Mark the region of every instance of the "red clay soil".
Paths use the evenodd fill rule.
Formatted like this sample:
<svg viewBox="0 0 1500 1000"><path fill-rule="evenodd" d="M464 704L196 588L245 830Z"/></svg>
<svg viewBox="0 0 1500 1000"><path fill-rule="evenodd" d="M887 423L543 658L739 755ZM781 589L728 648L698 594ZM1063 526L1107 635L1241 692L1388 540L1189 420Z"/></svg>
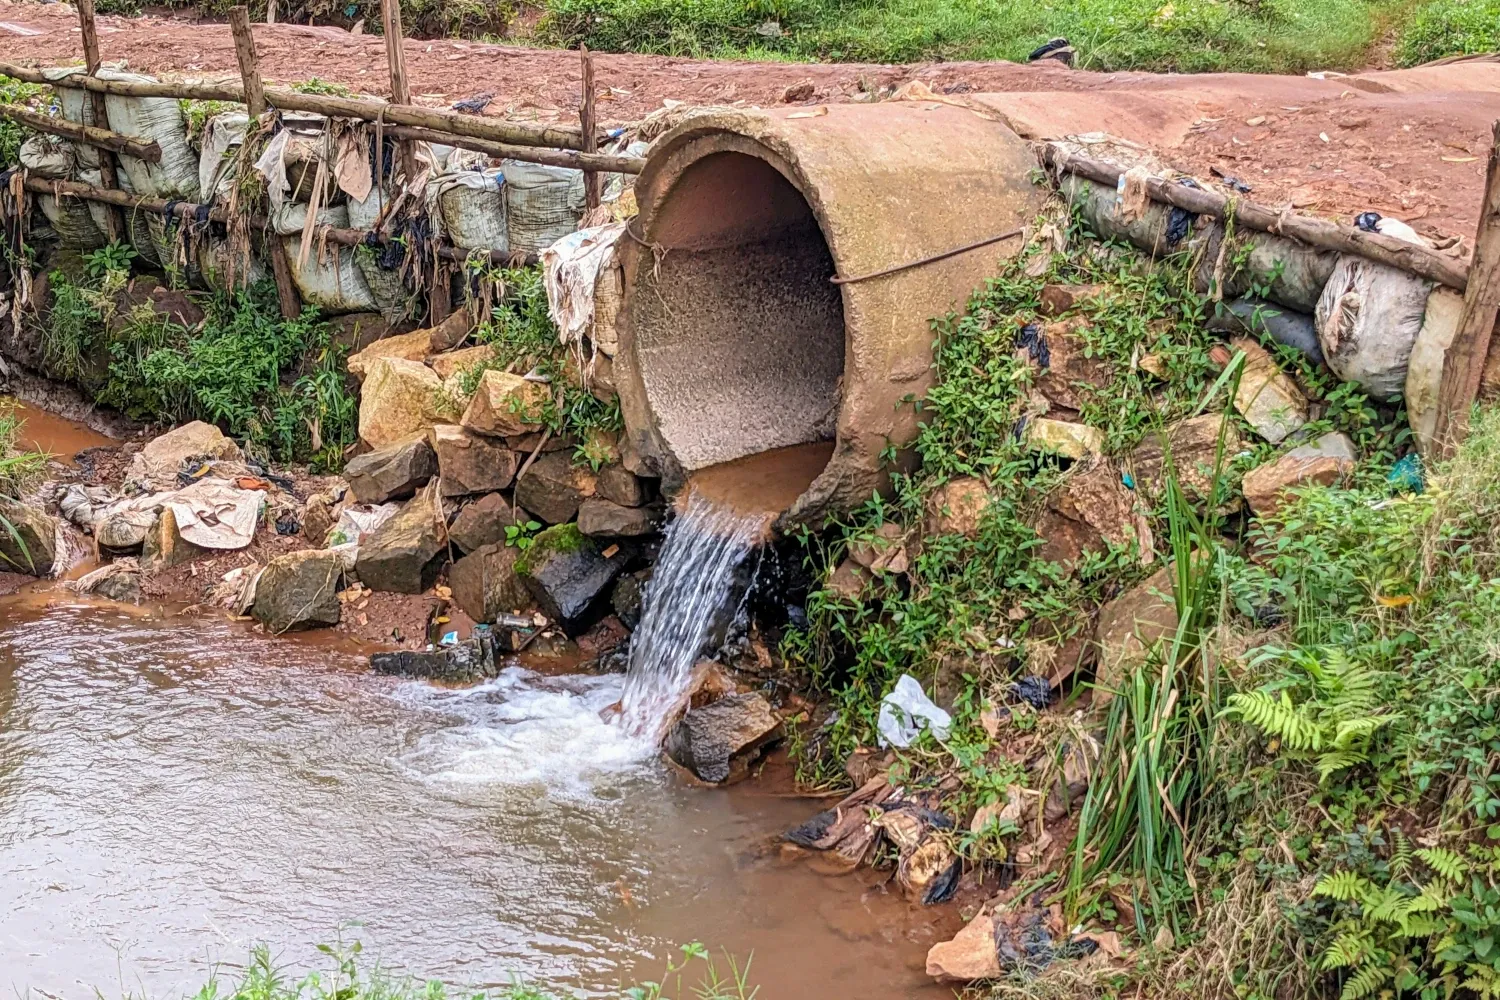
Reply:
<svg viewBox="0 0 1500 1000"><path fill-rule="evenodd" d="M1254 186L1252 198L1344 220L1368 208L1401 218L1428 233L1473 236L1492 122L1500 117L1500 62L1479 60L1441 66L1328 79L1222 74L1196 76L1082 72L1056 67L964 62L908 65L759 63L602 54L595 57L605 120L634 121L671 99L696 104L776 105L791 85L812 84L808 105L864 99L916 79L937 92L980 101L1032 138L1103 129L1153 147L1177 168L1205 177L1213 166ZM572 52L442 40L405 42L407 76L417 102L439 107L484 91L496 96L487 113L543 121L573 121L580 93L579 60ZM254 27L262 72L275 82L294 82L314 76L374 95L389 95L383 40L334 28L279 24ZM100 19L103 57L161 77L237 78L233 42L226 26L153 17ZM80 35L70 6L0 3L0 58L45 66L80 61Z"/></svg>

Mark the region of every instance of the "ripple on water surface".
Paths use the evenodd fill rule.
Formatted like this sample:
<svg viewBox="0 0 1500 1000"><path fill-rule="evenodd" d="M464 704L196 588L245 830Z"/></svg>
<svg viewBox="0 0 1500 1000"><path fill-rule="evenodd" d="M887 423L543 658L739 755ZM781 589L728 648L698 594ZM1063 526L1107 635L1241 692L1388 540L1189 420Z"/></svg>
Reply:
<svg viewBox="0 0 1500 1000"><path fill-rule="evenodd" d="M696 939L750 953L766 999L852 995L871 998L949 995L926 986L919 963L934 934L925 916L853 879L825 879L762 858L764 836L806 817L810 803L755 794L685 789L661 768L649 747L601 721L599 712L620 698L619 677L543 677L515 667L476 689L446 690L371 675L359 656L324 645L266 638L219 619L166 618L63 603L47 607L0 601L0 900L0 987L36 987L70 998L125 986L164 999L199 986L214 961L233 966L255 942L268 942L292 967L306 966L343 921L360 921L357 936L388 963L472 987L506 985L513 973L592 991L655 973L673 944Z"/></svg>

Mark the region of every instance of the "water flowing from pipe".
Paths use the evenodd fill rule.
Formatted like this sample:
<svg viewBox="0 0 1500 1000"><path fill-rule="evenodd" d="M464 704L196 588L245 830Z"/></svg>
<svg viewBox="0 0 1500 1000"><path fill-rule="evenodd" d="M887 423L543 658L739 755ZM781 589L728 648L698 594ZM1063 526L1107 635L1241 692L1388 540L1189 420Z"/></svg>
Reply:
<svg viewBox="0 0 1500 1000"><path fill-rule="evenodd" d="M735 570L762 537L772 514L747 513L708 499L693 491L667 531L659 560L645 594L641 622L633 637L621 708L621 725L634 734L659 739L680 707L716 613L723 607L734 580Z"/></svg>

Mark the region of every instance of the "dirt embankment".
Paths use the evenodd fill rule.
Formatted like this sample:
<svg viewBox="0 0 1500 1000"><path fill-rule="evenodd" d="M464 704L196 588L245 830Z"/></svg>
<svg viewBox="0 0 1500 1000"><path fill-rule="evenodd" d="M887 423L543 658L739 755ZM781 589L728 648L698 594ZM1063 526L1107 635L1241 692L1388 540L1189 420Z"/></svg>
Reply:
<svg viewBox="0 0 1500 1000"><path fill-rule="evenodd" d="M1136 73L1102 74L1000 63L952 63L908 65L754 63L608 54L595 57L606 120L632 121L672 100L701 104L777 104L798 84L802 103L864 101L916 79L941 95L996 95L981 102L1033 137L1105 129L1159 149L1178 168L1204 176L1213 168L1251 184L1256 199L1344 220L1368 208L1399 217L1430 233L1471 235L1477 219L1484 158L1492 122L1500 116L1500 62L1479 60L1438 67L1325 79L1230 74L1175 76ZM407 40L407 68L418 102L437 106L486 92L495 95L487 113L540 120L570 120L581 94L578 58L570 52L464 42ZM389 93L383 40L334 28L278 24L255 26L262 71L278 83L318 78L377 95ZM228 27L159 18L101 18L101 41L106 60L125 60L133 70L168 76L234 76L236 61ZM80 55L79 29L68 6L0 3L0 57L45 65L73 61Z"/></svg>

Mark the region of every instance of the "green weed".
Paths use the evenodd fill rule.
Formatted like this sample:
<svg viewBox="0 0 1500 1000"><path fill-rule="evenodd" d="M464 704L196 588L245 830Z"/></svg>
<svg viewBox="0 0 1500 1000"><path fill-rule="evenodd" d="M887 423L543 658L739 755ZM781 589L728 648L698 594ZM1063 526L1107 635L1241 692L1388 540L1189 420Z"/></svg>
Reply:
<svg viewBox="0 0 1500 1000"><path fill-rule="evenodd" d="M1437 0L1419 7L1402 34L1397 56L1401 65L1414 65L1452 55L1500 51L1500 0Z"/></svg>
<svg viewBox="0 0 1500 1000"><path fill-rule="evenodd" d="M8 119L0 119L0 169L18 165L18 152L21 145L31 133L26 127ZM0 103L26 105L34 103L45 91L41 85L22 82L0 74Z"/></svg>

